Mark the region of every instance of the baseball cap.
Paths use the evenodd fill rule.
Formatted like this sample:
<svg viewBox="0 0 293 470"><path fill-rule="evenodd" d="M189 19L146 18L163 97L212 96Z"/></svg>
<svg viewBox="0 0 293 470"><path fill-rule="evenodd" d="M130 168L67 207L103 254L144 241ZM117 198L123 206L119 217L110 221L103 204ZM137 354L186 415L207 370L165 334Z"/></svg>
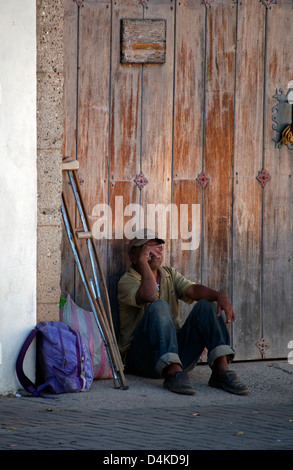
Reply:
<svg viewBox="0 0 293 470"><path fill-rule="evenodd" d="M158 233L150 229L146 228L142 230L138 230L135 234L134 238L130 241L129 246L129 251L130 251L132 247L138 247L144 245L147 241L151 240L155 240L154 239L158 241L158 244L164 244L165 242L163 239L159 238Z"/></svg>

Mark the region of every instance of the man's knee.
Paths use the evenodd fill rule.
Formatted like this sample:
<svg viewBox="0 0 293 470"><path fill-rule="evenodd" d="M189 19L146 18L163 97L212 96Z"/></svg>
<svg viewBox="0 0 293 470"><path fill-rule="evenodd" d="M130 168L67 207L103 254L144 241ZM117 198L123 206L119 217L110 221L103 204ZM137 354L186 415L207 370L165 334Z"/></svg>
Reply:
<svg viewBox="0 0 293 470"><path fill-rule="evenodd" d="M194 307L191 312L191 315L199 319L201 317L205 318L206 319L208 317L212 317L216 315L216 307L215 303L212 302L204 299L202 299L198 301Z"/></svg>
<svg viewBox="0 0 293 470"><path fill-rule="evenodd" d="M214 312L215 310L215 303L212 302L204 299L202 299L198 301L196 305L198 307L198 311L203 311Z"/></svg>
<svg viewBox="0 0 293 470"><path fill-rule="evenodd" d="M147 310L153 312L159 312L163 311L170 312L170 308L168 303L165 300L159 299L155 301L150 303L147 308Z"/></svg>
<svg viewBox="0 0 293 470"><path fill-rule="evenodd" d="M157 318L161 321L167 321L172 320L172 317L170 308L168 303L164 300L160 299L156 301L149 304L146 310L146 312L148 316L153 318Z"/></svg>

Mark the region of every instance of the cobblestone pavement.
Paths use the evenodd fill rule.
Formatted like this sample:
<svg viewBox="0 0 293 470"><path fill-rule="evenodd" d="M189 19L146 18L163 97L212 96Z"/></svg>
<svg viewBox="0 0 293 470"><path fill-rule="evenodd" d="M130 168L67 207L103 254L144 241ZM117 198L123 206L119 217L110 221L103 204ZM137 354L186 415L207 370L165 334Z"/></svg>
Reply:
<svg viewBox="0 0 293 470"><path fill-rule="evenodd" d="M248 396L236 396L207 386L210 371L207 365L198 365L189 376L196 389L196 394L192 396L177 395L163 389L160 380L147 379L126 375L129 390L114 389L112 380L96 381L88 392L59 395L54 399L35 398L26 396L10 396L0 397L0 450L101 450L103 456L109 457L109 451L148 451L155 450L168 452L202 450L293 450L293 366L286 361L267 362L236 363L231 366L241 380L249 386L250 392Z"/></svg>

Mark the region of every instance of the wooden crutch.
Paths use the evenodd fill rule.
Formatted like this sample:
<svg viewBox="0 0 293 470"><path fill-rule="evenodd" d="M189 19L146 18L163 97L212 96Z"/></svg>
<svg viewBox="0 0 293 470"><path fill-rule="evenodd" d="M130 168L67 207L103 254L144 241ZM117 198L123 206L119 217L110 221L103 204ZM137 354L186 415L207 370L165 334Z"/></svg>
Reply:
<svg viewBox="0 0 293 470"><path fill-rule="evenodd" d="M73 253L87 295L108 354L111 366L115 388L119 388L128 389L123 371L124 367L121 358L116 339L107 289L96 246L93 240L92 234L89 229L90 227L81 192L78 177L76 173L78 166L78 161L69 162L63 163L63 171L67 171L79 213L83 228L83 232L76 230L70 216L68 205L64 191L62 193L62 214L65 227ZM87 246L94 278L94 285L88 276L81 254L78 241L83 238L86 239ZM100 284L97 276L100 276L101 286L105 301L106 306L104 307L100 292Z"/></svg>

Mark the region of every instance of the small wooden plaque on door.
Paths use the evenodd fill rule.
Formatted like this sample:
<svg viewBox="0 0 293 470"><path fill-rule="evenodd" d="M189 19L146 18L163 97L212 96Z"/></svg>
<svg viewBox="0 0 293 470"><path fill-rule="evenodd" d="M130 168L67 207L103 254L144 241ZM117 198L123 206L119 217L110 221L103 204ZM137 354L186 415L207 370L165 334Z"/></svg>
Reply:
<svg viewBox="0 0 293 470"><path fill-rule="evenodd" d="M160 19L121 19L121 63L130 64L160 64L165 62L166 58L166 20Z"/></svg>

